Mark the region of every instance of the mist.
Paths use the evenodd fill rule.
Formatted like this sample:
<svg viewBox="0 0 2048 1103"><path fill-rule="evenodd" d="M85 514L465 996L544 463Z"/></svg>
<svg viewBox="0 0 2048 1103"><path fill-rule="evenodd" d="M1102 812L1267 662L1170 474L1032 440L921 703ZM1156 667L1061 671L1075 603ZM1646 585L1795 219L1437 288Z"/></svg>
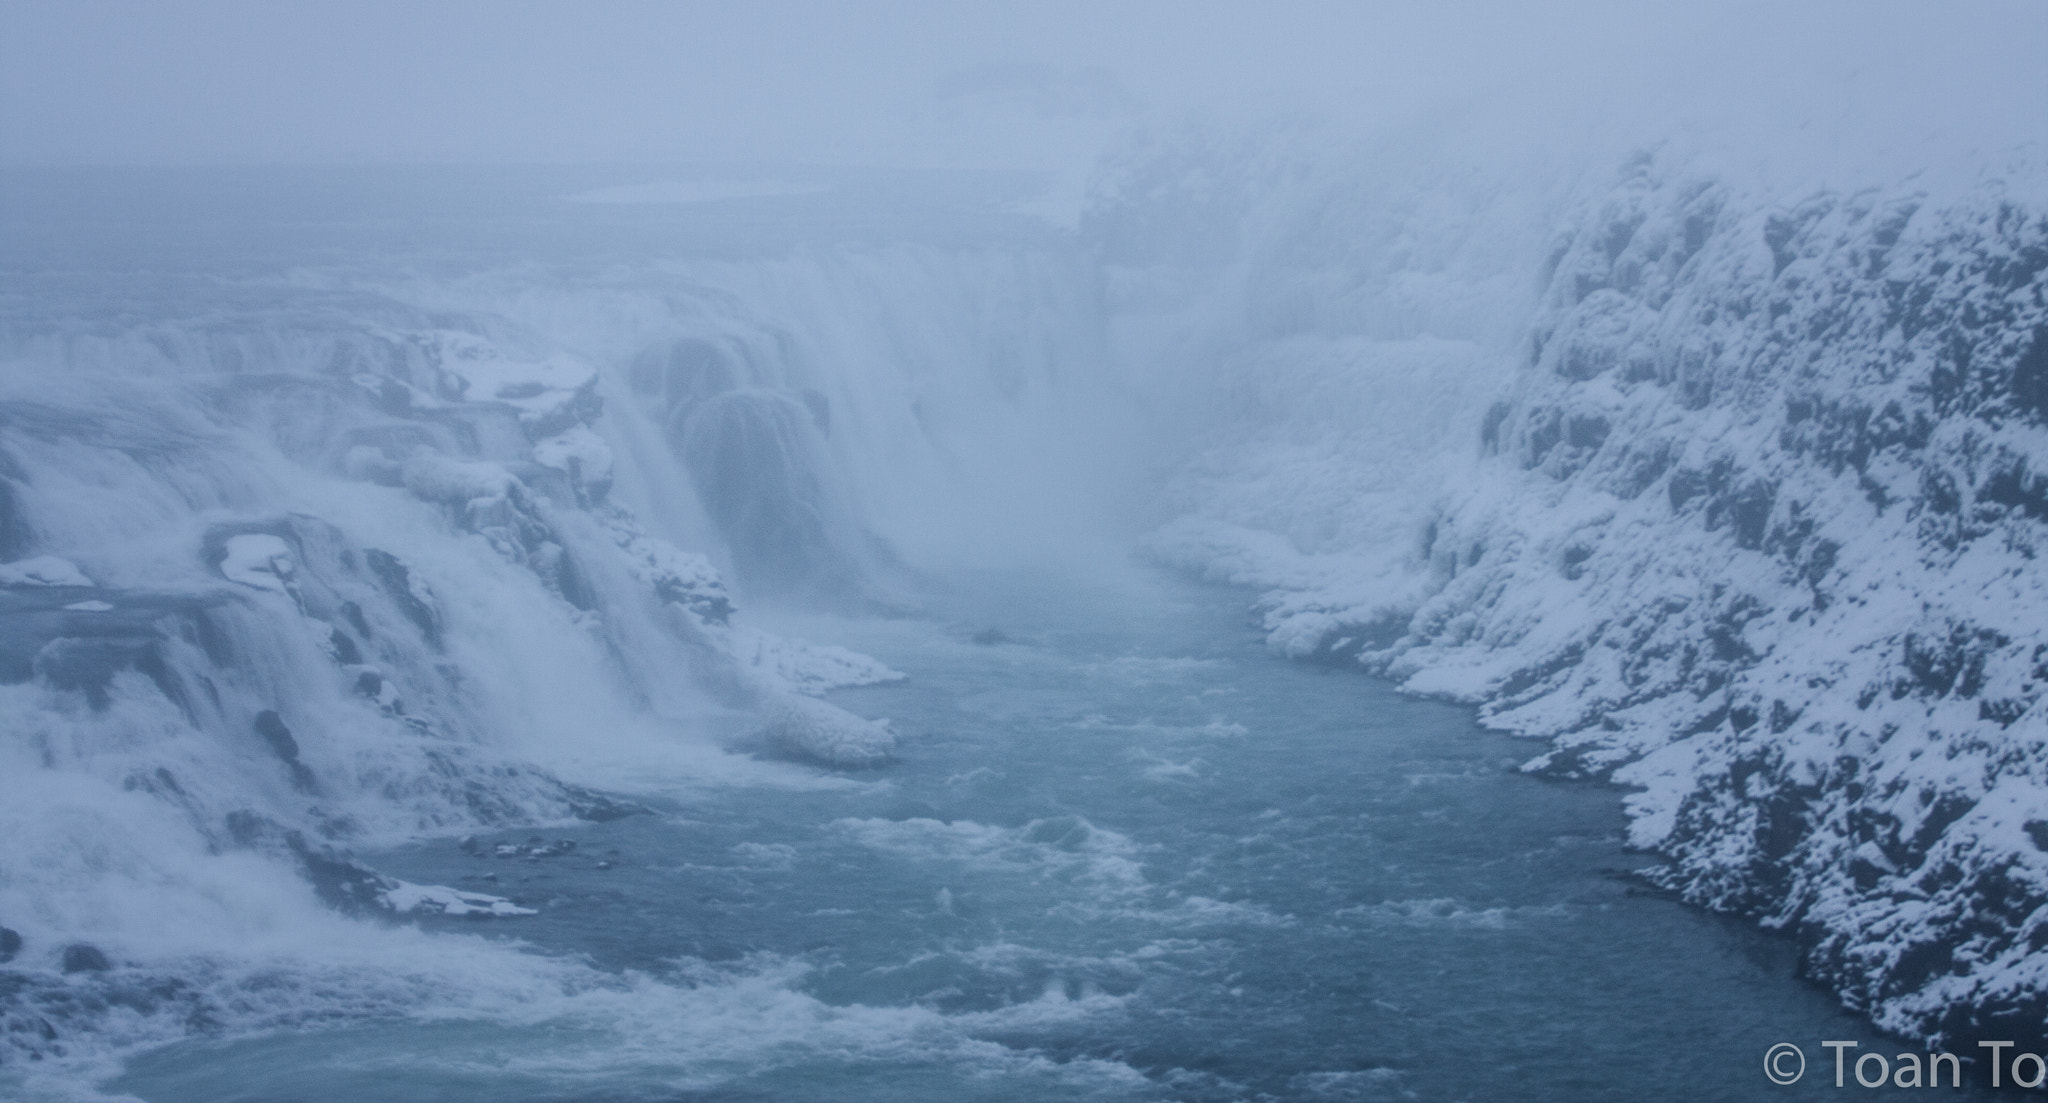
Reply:
<svg viewBox="0 0 2048 1103"><path fill-rule="evenodd" d="M1687 127L1780 154L1791 144L1854 142L1909 150L1939 136L1959 145L2030 137L2042 30L2029 5L1726 5L1654 12L1626 4L1511 5L1115 4L746 5L381 4L333 6L87 3L20 7L8 13L0 146L7 164L768 162L907 167L1071 168L1128 127L1206 120L1247 126L1310 118L1361 131L1477 131L1465 139L1511 145L1671 139Z"/></svg>

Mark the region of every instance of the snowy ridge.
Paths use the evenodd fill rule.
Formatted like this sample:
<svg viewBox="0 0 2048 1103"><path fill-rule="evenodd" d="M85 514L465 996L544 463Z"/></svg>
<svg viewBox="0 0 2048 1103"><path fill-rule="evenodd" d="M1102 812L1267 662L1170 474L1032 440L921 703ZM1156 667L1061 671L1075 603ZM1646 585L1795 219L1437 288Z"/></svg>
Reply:
<svg viewBox="0 0 2048 1103"><path fill-rule="evenodd" d="M1269 591L1260 604L1276 647L1304 657L1357 663L1420 692L1479 702L1485 723L1554 742L1528 769L1630 784L1633 841L1672 858L1664 878L1688 899L1798 932L1810 972L1889 1030L1955 1047L1976 1036L2040 1038L2048 1019L2048 761L2048 583L2037 558L2048 539L2048 214L1995 180L1938 200L1904 186L1774 204L1645 158L1569 220L1538 274L1544 292L1532 310L1502 300L1500 310L1530 320L1507 395L1484 367L1463 373L1465 429L1444 462L1484 455L1463 486L1423 477L1407 500L1358 493L1370 442L1242 476L1246 458L1279 454L1286 427L1233 445L1190 479L1192 511L1153 540L1166 559ZM1377 512L1378 531L1313 531L1321 497L1332 519ZM1373 387L1371 357L1325 369ZM1280 487L1273 517L1244 504L1262 484ZM1397 416L1365 408L1362 422L1374 429Z"/></svg>

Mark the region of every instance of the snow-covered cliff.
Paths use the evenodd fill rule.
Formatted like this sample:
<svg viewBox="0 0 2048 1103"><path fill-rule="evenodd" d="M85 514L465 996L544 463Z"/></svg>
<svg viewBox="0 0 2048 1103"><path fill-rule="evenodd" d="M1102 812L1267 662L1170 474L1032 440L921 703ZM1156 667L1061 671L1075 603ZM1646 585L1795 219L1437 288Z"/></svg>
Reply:
<svg viewBox="0 0 2048 1103"><path fill-rule="evenodd" d="M1628 784L1633 840L1672 859L1662 878L1688 899L1798 932L1808 973L1888 1029L1954 1046L1973 1036L2040 1038L2048 1014L2048 836L2048 579L2036 558L2048 544L2048 210L2024 188L2041 174L2023 166L1938 195L1913 186L1809 193L1788 205L1643 157L1591 201L1561 208L1553 245L1524 269L1527 291L1490 297L1519 340L1467 319L1436 320L1434 339L1324 307L1291 332L1230 350L1240 387L1316 380L1318 401L1282 406L1206 453L1183 482L1190 511L1154 542L1167 558L1269 590L1261 604L1276 646L1305 657L1356 663L1419 691L1479 702L1486 723L1553 742L1529 770ZM1441 250L1380 261L1414 283L1456 272ZM1432 231L1409 211L1410 241Z"/></svg>

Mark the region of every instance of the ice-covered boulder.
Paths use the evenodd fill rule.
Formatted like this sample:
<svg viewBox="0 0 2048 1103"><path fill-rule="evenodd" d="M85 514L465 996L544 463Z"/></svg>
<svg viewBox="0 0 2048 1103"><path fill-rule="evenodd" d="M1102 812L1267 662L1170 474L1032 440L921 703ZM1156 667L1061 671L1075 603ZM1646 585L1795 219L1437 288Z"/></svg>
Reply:
<svg viewBox="0 0 2048 1103"><path fill-rule="evenodd" d="M834 767L869 767L888 760L896 742L888 720L868 720L819 700L791 696L768 707L759 735L763 743L777 753Z"/></svg>
<svg viewBox="0 0 2048 1103"><path fill-rule="evenodd" d="M899 680L906 676L872 657L838 646L787 638L742 627L728 629L722 636L730 653L744 667L772 685L809 695L818 695L832 689L868 685Z"/></svg>

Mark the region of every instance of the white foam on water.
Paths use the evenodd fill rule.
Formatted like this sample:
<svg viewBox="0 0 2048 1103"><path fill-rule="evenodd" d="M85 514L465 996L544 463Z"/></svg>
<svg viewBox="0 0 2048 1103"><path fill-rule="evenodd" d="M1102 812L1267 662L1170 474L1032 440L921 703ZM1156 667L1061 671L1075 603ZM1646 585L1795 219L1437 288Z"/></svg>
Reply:
<svg viewBox="0 0 2048 1103"><path fill-rule="evenodd" d="M1145 849L1125 836L1097 827L1079 815L1033 820L1021 827L1007 828L965 820L946 822L922 817L902 820L840 819L831 826L861 844L920 860L954 862L982 872L1020 873L1073 880L1099 892L1126 893L1146 886L1140 859Z"/></svg>
<svg viewBox="0 0 2048 1103"><path fill-rule="evenodd" d="M1379 904L1347 907L1331 913L1333 918L1418 927L1446 927L1464 929L1500 931L1535 920L1567 918L1571 908L1563 904L1544 905L1499 906L1483 908L1473 907L1451 898L1428 898L1387 901Z"/></svg>
<svg viewBox="0 0 2048 1103"><path fill-rule="evenodd" d="M631 1089L706 1090L820 1062L846 1068L941 1064L967 1076L1016 1076L1084 1084L1142 1082L1142 1075L1119 1062L1095 1059L1054 1061L1026 1047L986 1039L1068 1027L1121 1012L1122 1000L1094 991L1071 996L1060 985L998 1009L947 1014L922 1006L831 1005L799 990L811 966L766 954L723 965L681 960L672 977L596 972L569 960L547 958L461 936L412 934L374 948L374 961L335 960L326 968L257 960L232 971L193 961L183 973L233 1011L187 1059L170 1050L150 1061L203 1060L239 1039L263 1039L278 1030L310 1032L290 1084L314 1092L322 1082L369 1072L404 1078L455 1074L483 1091L560 1093ZM26 1099L109 1098L80 1089L80 1075L105 1078L123 1052L177 1035L180 1024L129 1022L110 1030L95 1058L51 1062L19 1082Z"/></svg>
<svg viewBox="0 0 2048 1103"><path fill-rule="evenodd" d="M1113 920L1159 925L1186 930L1284 929L1298 924L1297 918L1256 902L1226 900L1169 890L1161 890L1139 898L1120 901L1099 899L1065 902L1052 909L1052 913L1081 922L1092 923Z"/></svg>

